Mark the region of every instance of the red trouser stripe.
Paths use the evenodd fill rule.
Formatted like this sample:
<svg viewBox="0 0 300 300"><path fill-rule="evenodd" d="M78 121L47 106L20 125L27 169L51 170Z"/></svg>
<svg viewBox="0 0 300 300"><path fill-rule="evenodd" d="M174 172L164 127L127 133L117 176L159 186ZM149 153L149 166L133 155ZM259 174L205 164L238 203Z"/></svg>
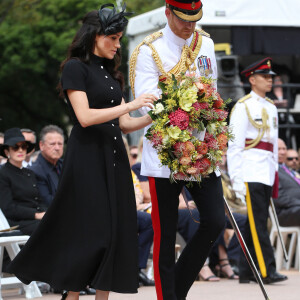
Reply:
<svg viewBox="0 0 300 300"><path fill-rule="evenodd" d="M157 196L155 182L155 178L151 177L149 177L149 184L151 197L152 207L151 215L154 233L154 238L153 243L154 241L153 250L153 258L154 276L156 291L158 300L163 300L163 299L160 274L159 269L159 258L160 248L161 234L161 230L159 212Z"/></svg>

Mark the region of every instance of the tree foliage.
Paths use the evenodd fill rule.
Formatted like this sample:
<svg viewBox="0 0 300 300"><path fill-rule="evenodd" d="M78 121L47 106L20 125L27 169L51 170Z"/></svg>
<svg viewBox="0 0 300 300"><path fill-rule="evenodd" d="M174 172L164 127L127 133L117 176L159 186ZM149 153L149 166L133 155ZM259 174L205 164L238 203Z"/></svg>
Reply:
<svg viewBox="0 0 300 300"><path fill-rule="evenodd" d="M68 125L67 108L63 100L59 98L56 88L59 78L59 67L66 55L67 49L80 25L80 20L88 11L100 8L101 5L111 1L97 0L1 0L0 5L0 116L0 131L13 127L28 127L38 132L44 126L51 123L56 124L64 128ZM139 0L130 0L127 4L128 10L140 13L162 5L160 0L151 1L153 5L146 4Z"/></svg>

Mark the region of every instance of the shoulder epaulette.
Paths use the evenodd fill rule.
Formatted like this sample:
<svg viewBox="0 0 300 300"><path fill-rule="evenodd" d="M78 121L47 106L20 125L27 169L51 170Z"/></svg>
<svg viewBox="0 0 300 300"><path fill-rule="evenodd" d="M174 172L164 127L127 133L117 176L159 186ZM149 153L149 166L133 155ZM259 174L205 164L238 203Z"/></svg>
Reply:
<svg viewBox="0 0 300 300"><path fill-rule="evenodd" d="M265 97L266 101L267 101L272 104L274 105L274 101L267 97Z"/></svg>
<svg viewBox="0 0 300 300"><path fill-rule="evenodd" d="M198 29L197 27L196 31L200 34L209 38L210 38L210 34L201 29Z"/></svg>
<svg viewBox="0 0 300 300"><path fill-rule="evenodd" d="M252 95L248 94L247 95L238 100L237 102L242 103L248 99L252 97L250 96Z"/></svg>
<svg viewBox="0 0 300 300"><path fill-rule="evenodd" d="M230 113L229 119L231 119L231 116L234 111L236 107L236 104L239 103L243 103L248 99L252 97L250 96L252 95L248 94L246 95L237 101L236 103L233 107Z"/></svg>
<svg viewBox="0 0 300 300"><path fill-rule="evenodd" d="M161 38L163 35L162 31L158 31L156 32L155 32L151 34L144 38L144 39L140 46L143 44L148 44L152 43L159 38Z"/></svg>
<svg viewBox="0 0 300 300"><path fill-rule="evenodd" d="M134 50L130 58L129 65L129 76L131 88L133 95L135 98L134 87L135 75L135 71L137 60L138 55L140 50L140 47L143 45L147 45L151 47L153 47L151 44L156 40L162 37L163 35L162 31L158 31L151 34L144 38L144 39Z"/></svg>

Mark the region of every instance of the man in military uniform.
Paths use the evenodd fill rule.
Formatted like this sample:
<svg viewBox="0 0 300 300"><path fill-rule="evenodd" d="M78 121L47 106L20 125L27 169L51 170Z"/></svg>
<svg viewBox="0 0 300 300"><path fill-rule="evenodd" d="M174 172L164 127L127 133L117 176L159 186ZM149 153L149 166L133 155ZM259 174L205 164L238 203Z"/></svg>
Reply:
<svg viewBox="0 0 300 300"><path fill-rule="evenodd" d="M157 153L148 140L144 137L141 174L149 177L152 206L152 217L154 232L154 248L153 252L154 274L157 295L157 299L172 300L184 300L187 294L205 261L214 242L225 225L225 216L220 172L213 173L207 178L202 179L201 188L196 183L191 187L187 187L193 197L201 216L201 222L197 231L185 248L175 265L175 245L178 211L179 195L182 189L188 182L179 180L172 184L169 179L170 171L167 167L161 166ZM207 33L195 28L196 22L202 18L202 2L198 0L194 1L186 0L166 0L166 8L165 12L168 22L164 29L149 36L136 48L131 57L130 66L130 77L132 92L137 96L144 93L150 93L158 96L162 93L158 86L159 80L163 81L173 75L178 78L182 72L194 72L198 75L217 78L217 66L214 51L214 44ZM149 111L144 107L139 110L143 115ZM146 132L149 127L145 127Z"/></svg>
<svg viewBox="0 0 300 300"><path fill-rule="evenodd" d="M267 229L268 209L273 186L278 168L278 123L277 110L272 100L266 98L266 93L272 90L272 76L276 74L271 70L271 58L266 58L247 67L241 74L247 77L252 89L250 93L238 101L231 114L230 123L234 136L234 140L230 142L227 154L229 175L232 181L232 185L235 192L246 197L248 216L245 228L244 237L245 241L254 260L257 263L264 283L272 283L285 280L288 278L276 272L276 268L274 256ZM245 257L241 254L239 267L240 275L239 279L240 283L247 283L251 280L255 280L250 269Z"/></svg>

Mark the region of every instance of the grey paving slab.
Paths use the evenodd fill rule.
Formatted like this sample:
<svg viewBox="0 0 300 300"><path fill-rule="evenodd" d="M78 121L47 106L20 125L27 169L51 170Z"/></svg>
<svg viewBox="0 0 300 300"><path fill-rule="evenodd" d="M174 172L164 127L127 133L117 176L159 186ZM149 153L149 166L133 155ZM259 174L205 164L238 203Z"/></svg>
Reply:
<svg viewBox="0 0 300 300"><path fill-rule="evenodd" d="M263 300L265 299L258 285L254 283L248 284L240 284L235 280L222 279L220 282L210 282L198 281L194 283L188 295L187 300ZM267 292L270 300L300 300L300 273L295 270L290 271L281 271L281 273L286 274L289 278L288 280L280 283L265 286ZM140 287L138 294L123 294L111 293L109 300L156 300L156 295L154 287ZM6 290L1 292L4 300L18 300L25 299L24 295L17 295L17 290L12 290L10 291ZM35 298L38 300L56 300L60 299L60 296L56 294L44 294L42 298ZM79 300L90 300L94 299L94 296L81 296Z"/></svg>

